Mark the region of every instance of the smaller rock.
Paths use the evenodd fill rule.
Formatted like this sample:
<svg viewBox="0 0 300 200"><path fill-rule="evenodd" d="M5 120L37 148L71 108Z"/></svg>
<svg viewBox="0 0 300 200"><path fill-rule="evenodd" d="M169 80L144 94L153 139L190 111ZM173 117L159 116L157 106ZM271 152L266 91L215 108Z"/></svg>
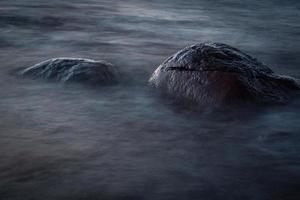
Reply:
<svg viewBox="0 0 300 200"><path fill-rule="evenodd" d="M33 78L37 78L49 80L53 80L61 82L78 82L91 84L95 84L99 83L104 84L110 84L114 83L118 81L119 75L118 70L111 64L104 61L97 61L89 59L75 58L54 58L42 62L21 71L20 74L24 76L28 76Z"/></svg>

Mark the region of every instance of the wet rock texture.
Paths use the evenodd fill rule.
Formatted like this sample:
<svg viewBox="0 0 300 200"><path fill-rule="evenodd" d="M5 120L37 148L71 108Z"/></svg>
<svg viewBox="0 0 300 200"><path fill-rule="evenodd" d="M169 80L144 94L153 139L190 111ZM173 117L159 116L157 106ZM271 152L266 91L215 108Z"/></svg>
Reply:
<svg viewBox="0 0 300 200"><path fill-rule="evenodd" d="M239 50L225 44L217 43L201 43L186 48L178 52L170 57L159 66L152 75L149 81L151 85L172 96L181 100L186 100L197 103L201 105L215 105L230 104L238 102L273 103L286 103L290 99L290 95L293 90L300 90L300 85L298 80L288 76L280 75L275 74L272 70L265 65L254 58Z"/></svg>
<svg viewBox="0 0 300 200"><path fill-rule="evenodd" d="M90 59L72 58L53 58L37 64L22 71L20 74L24 76L28 76L34 78L44 79L57 81L62 82L76 82L92 84L110 84L114 83L118 81L118 71L113 65L108 63L104 61L95 61Z"/></svg>

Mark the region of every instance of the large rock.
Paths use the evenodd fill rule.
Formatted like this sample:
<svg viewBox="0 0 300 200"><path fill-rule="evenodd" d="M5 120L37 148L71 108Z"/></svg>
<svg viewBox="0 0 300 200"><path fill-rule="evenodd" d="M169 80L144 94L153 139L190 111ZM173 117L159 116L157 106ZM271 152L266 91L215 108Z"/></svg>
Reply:
<svg viewBox="0 0 300 200"><path fill-rule="evenodd" d="M300 89L299 81L291 77L275 74L270 68L248 55L235 48L219 43L201 43L186 48L173 55L163 62L155 71L152 75L149 81L151 85L176 98L182 100L186 100L197 103L201 105L215 105L230 104L242 101L262 103L286 103L289 99L289 95L292 90Z"/></svg>
<svg viewBox="0 0 300 200"><path fill-rule="evenodd" d="M40 78L49 80L53 80L61 82L82 82L90 84L98 84L96 83L105 84L110 84L115 83L118 79L119 75L117 69L112 65L106 62L102 61L96 61L88 59L74 58L53 58L37 64L31 67L25 69L20 72L21 75L28 76L34 78Z"/></svg>

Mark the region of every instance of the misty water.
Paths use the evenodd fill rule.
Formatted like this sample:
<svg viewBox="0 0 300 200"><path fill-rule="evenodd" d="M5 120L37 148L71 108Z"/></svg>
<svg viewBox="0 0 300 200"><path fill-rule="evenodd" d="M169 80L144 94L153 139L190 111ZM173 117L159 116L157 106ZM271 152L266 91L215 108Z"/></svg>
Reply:
<svg viewBox="0 0 300 200"><path fill-rule="evenodd" d="M254 56L272 68L275 72L300 78L300 2L296 0L278 1L198 0L173 1L119 0L13 0L0 0L0 200L102 199L186 200L237 199L265 200L300 199L300 98L294 98L288 105L246 108L199 112L179 107L166 98L162 98L147 86L147 80L156 67L167 57L186 46L203 41L223 42L238 48ZM118 86L90 87L74 84L63 84L39 80L24 79L14 75L16 70L53 57L80 57L111 62L120 68L124 78Z"/></svg>

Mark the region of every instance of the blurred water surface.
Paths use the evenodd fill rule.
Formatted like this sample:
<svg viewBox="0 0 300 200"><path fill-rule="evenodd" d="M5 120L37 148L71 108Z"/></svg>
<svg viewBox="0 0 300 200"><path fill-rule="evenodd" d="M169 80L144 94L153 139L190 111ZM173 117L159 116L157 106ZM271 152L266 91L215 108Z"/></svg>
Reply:
<svg viewBox="0 0 300 200"><path fill-rule="evenodd" d="M258 58L277 72L300 78L300 2L295 0L273 1L204 0L166 1L127 0L50 0L0 0L0 200L102 199L164 199L207 199L282 200L300 198L300 103L297 99L285 106L199 113L181 109L157 97L147 86L147 80L153 70L169 55L190 44L206 41L223 42L241 49ZM21 79L11 74L15 69L26 67L49 58L62 57L81 57L106 60L120 67L126 78L120 86L92 88L75 85L63 85L44 81Z"/></svg>

